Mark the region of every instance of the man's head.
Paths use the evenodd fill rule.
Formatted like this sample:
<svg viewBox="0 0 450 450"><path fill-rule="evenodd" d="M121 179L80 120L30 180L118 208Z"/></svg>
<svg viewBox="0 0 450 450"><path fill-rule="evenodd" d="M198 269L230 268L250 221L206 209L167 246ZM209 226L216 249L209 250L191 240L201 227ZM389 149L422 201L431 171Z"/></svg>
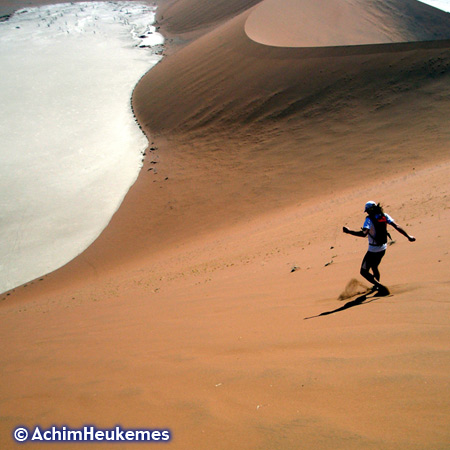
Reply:
<svg viewBox="0 0 450 450"><path fill-rule="evenodd" d="M365 205L365 207L364 212L368 213L374 208L377 206L376 202L372 201L368 201Z"/></svg>

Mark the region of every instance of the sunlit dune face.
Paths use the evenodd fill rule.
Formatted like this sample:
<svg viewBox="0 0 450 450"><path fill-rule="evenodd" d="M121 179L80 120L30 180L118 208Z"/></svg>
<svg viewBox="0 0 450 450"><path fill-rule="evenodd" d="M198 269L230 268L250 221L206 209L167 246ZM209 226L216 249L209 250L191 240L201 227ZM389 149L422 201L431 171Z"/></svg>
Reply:
<svg viewBox="0 0 450 450"><path fill-rule="evenodd" d="M252 40L267 45L283 47L329 47L397 43L450 38L450 18L445 13L420 2L409 5L396 4L386 5L382 2L323 0L319 1L303 0L265 0L258 5L248 18L245 28L246 33Z"/></svg>

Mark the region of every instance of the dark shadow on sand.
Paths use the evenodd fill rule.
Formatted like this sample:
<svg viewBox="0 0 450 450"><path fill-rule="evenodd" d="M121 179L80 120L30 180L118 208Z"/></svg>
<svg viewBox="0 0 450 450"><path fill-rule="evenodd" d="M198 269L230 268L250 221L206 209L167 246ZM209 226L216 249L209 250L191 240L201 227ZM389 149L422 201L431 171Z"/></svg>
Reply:
<svg viewBox="0 0 450 450"><path fill-rule="evenodd" d="M315 316L307 317L303 319L306 320L332 314L363 304L366 304L371 302L380 298L382 298L382 296L377 295L373 295L369 296L368 294L365 294L358 297L354 300L348 302L343 306L334 310L330 311L324 312Z"/></svg>

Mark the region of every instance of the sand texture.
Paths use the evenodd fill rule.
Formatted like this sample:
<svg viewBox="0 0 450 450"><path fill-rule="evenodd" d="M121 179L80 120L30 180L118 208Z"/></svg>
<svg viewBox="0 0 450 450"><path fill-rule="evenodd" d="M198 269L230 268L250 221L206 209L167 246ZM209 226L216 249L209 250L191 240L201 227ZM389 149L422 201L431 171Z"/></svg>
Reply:
<svg viewBox="0 0 450 450"><path fill-rule="evenodd" d="M168 38L167 56L140 81L133 94L133 108L150 141L143 170L105 231L83 254L57 271L0 296L1 335L0 448L16 448L10 433L16 425L81 425L170 428L173 436L168 449L446 449L450 441L449 266L450 124L450 15L411 0L361 1L326 1L334 15L318 10L316 0L217 1L183 0L160 1L158 19L161 33ZM383 281L393 293L388 297L368 296L358 270L368 242L342 233L342 225L359 230L364 220L363 206L367 200L380 201L388 213L418 240L412 244L396 232L380 267ZM292 32L295 14L313 18L309 29ZM139 444L117 444L117 448L140 448Z"/></svg>

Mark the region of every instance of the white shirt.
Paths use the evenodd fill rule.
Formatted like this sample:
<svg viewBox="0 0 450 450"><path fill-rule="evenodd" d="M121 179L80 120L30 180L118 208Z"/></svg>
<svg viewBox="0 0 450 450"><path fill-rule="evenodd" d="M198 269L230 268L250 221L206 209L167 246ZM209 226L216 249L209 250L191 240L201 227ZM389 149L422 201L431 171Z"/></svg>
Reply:
<svg viewBox="0 0 450 450"><path fill-rule="evenodd" d="M379 252L383 251L387 249L387 243L382 245L375 245L375 241L373 237L377 234L376 233L375 227L369 217L366 217L363 227L363 229L368 229L369 231L368 238L369 246L368 251L373 252ZM390 224L394 223L394 221L391 216L385 213L386 219L387 219L387 223Z"/></svg>

